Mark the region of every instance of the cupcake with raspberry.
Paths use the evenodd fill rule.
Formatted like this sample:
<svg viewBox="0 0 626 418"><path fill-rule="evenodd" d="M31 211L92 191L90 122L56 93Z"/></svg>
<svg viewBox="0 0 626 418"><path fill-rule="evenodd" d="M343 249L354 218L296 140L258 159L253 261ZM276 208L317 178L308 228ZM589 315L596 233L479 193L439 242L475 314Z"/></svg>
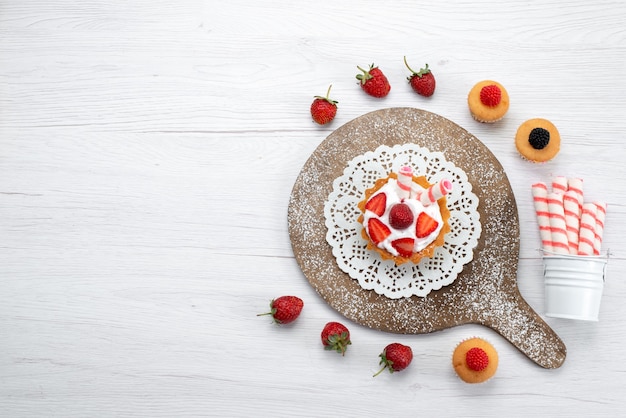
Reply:
<svg viewBox="0 0 626 418"><path fill-rule="evenodd" d="M425 176L414 176L412 167L404 166L397 173L391 172L388 177L377 180L373 187L366 190L364 198L358 205L362 213L358 221L363 225L362 236L367 242L368 249L375 251L384 259L392 259L397 266L408 262L417 263L424 257L432 257L436 248L445 243L444 235L451 230L448 221L450 216L445 197L452 189L452 183L446 179L430 184Z"/></svg>
<svg viewBox="0 0 626 418"><path fill-rule="evenodd" d="M493 123L502 119L509 109L509 95L503 85L495 81L489 80L485 80L479 82L473 86L468 95L468 107L473 118L478 121L484 123Z"/></svg>
<svg viewBox="0 0 626 418"><path fill-rule="evenodd" d="M498 365L498 355L494 347L488 342L481 338L475 337L463 341L455 348L452 358L452 364L455 371L460 379L467 383L480 383L485 382L495 375Z"/></svg>
<svg viewBox="0 0 626 418"><path fill-rule="evenodd" d="M559 153L561 140L559 132L554 124L546 119L539 118L535 118L526 121L520 125L516 133L515 140L515 144L518 151L524 159L537 163L541 163L546 162L554 158Z"/></svg>

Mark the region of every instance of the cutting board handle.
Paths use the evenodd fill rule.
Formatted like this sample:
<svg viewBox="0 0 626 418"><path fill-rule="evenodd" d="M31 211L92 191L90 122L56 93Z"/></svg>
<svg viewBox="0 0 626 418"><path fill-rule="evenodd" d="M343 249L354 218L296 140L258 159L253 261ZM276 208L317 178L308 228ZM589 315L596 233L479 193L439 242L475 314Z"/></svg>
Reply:
<svg viewBox="0 0 626 418"><path fill-rule="evenodd" d="M494 316L491 323L485 324L500 334L529 358L542 367L549 369L555 369L562 365L566 357L566 346L557 334L528 304L518 293L513 295L514 299L508 306L514 306L513 311L506 314Z"/></svg>

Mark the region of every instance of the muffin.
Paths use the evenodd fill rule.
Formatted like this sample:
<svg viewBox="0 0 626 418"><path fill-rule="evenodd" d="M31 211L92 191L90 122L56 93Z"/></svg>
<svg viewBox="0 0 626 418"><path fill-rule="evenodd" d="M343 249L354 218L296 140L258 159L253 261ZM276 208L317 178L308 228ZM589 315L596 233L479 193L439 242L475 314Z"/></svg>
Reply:
<svg viewBox="0 0 626 418"><path fill-rule="evenodd" d="M493 123L503 118L509 108L509 95L505 88L498 82L490 80L486 80L476 83L468 94L468 106L471 114L474 119L480 122L487 123Z"/></svg>
<svg viewBox="0 0 626 418"><path fill-rule="evenodd" d="M461 342L454 350L452 358L452 364L455 371L461 380L467 383L481 383L486 381L492 377L496 372L498 365L498 355L494 347L488 342L481 338L475 337Z"/></svg>
<svg viewBox="0 0 626 418"><path fill-rule="evenodd" d="M452 185L449 180L443 180L431 185L424 176L413 176L411 168L405 166L397 173L391 173L385 178L378 179L372 187L366 190L364 199L357 204L362 213L358 220L363 225L362 236L367 242L368 249L378 252L383 259L393 259L397 266L407 262L417 263L424 257L432 257L436 248L445 244L444 235L451 230L448 221L450 217L445 195L451 191Z"/></svg>
<svg viewBox="0 0 626 418"><path fill-rule="evenodd" d="M559 153L561 139L558 131L554 124L545 119L539 118L535 118L526 121L519 126L515 136L515 144L517 149L521 156L527 160L538 163L546 162L554 158Z"/></svg>

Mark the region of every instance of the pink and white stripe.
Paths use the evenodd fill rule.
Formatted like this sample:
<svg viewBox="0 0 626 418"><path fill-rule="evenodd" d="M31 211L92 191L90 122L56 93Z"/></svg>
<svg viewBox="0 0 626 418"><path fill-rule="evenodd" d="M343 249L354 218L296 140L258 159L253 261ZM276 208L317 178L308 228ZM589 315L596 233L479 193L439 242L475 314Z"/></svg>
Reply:
<svg viewBox="0 0 626 418"><path fill-rule="evenodd" d="M451 181L447 179L443 179L430 187L417 193L416 198L418 200L425 206L428 206L436 202L442 197L446 195L451 192L453 187Z"/></svg>
<svg viewBox="0 0 626 418"><path fill-rule="evenodd" d="M595 204L591 203L583 203L580 225L578 253L580 255L593 255L596 235L595 231L596 227L596 216L597 208Z"/></svg>
<svg viewBox="0 0 626 418"><path fill-rule="evenodd" d="M557 176L553 178L552 183L552 192L557 193L564 194L568 189L568 181L567 177L563 176Z"/></svg>
<svg viewBox="0 0 626 418"><path fill-rule="evenodd" d="M575 194L577 199L579 208L578 215L580 217L584 200L583 195L583 180L579 178L568 178L568 190Z"/></svg>
<svg viewBox="0 0 626 418"><path fill-rule="evenodd" d="M412 167L408 166L402 166L398 173L397 182L399 190L399 195L401 199L406 199L410 198L411 194L413 171Z"/></svg>
<svg viewBox="0 0 626 418"><path fill-rule="evenodd" d="M547 197L552 245L553 252L559 254L569 254L569 246L566 228L563 201L563 194L555 192L550 192Z"/></svg>
<svg viewBox="0 0 626 418"><path fill-rule="evenodd" d="M600 253L603 236L604 228L604 224L606 216L606 203L602 202L593 202L596 207L596 225L595 229L594 252L595 255L599 255Z"/></svg>
<svg viewBox="0 0 626 418"><path fill-rule="evenodd" d="M584 202L583 189L583 180L579 178L568 178L564 176L556 176L552 178L551 191L544 182L539 182L532 185L533 200L544 251L560 254L566 254L586 256L599 255L601 250L607 204L599 201L591 203Z"/></svg>
<svg viewBox="0 0 626 418"><path fill-rule="evenodd" d="M570 254L574 255L578 254L578 240L580 224L579 205L576 190L568 189L563 196L563 201L566 229Z"/></svg>
<svg viewBox="0 0 626 418"><path fill-rule="evenodd" d="M531 187L533 199L542 245L543 250L549 252L553 251L552 247L552 243L547 196L548 192L546 184L542 182L539 182L532 185Z"/></svg>

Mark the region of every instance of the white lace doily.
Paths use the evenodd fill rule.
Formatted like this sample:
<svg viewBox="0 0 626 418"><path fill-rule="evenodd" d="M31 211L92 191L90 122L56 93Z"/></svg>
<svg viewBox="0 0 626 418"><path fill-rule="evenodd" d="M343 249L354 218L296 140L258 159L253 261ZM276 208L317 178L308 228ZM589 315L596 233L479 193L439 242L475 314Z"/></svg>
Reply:
<svg viewBox="0 0 626 418"><path fill-rule="evenodd" d="M442 153L432 152L415 144L405 144L392 147L380 146L376 150L354 158L343 171L343 175L334 180L333 189L324 205L325 224L328 229L326 237L340 269L357 281L361 287L393 299L415 296L425 297L429 293L453 282L466 264L471 261L481 232L480 216L477 210L479 199L474 193L464 171L447 161ZM372 187L377 179L387 177L390 172L397 172L402 165L408 165L414 168L416 176L424 175L431 184L448 177L453 182L453 191L447 195L447 205L450 212L449 222L451 230L445 237L445 244L437 248L432 258L423 258L419 264L407 263L397 266L393 260L383 260L378 253L367 249L367 244L361 234L362 225L357 221L361 213L357 205L364 197L366 189Z"/></svg>

